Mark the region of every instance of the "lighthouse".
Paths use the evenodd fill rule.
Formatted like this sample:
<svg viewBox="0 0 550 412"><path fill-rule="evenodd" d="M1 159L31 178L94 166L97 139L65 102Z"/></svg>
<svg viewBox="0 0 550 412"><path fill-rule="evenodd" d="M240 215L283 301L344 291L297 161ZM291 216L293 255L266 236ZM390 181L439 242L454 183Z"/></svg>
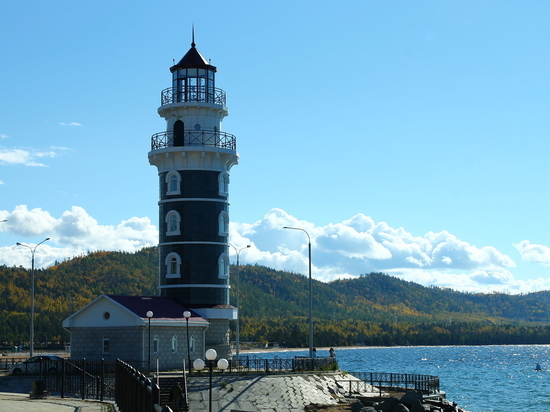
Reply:
<svg viewBox="0 0 550 412"><path fill-rule="evenodd" d="M166 122L166 130L151 137L151 149L148 154L150 164L157 167L159 179L159 280L160 296L169 298L199 314L210 323L206 333L205 344L227 356L229 349L229 321L237 318L237 309L229 304L229 193L230 168L238 163L235 136L222 131L222 121L228 114L225 91L216 87L216 67L204 58L196 47L193 36L191 47L178 63L169 68L172 74L172 85L161 92L161 104L157 112Z"/></svg>

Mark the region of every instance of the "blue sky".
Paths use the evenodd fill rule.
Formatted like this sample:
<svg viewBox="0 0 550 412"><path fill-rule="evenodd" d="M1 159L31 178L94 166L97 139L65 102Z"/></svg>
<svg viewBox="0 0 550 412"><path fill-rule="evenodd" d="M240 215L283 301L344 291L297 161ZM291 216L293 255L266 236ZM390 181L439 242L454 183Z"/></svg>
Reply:
<svg viewBox="0 0 550 412"><path fill-rule="evenodd" d="M189 50L193 25L198 50L218 68L217 87L226 90L230 116L223 121L223 131L236 135L240 161L231 171L230 200L231 242L237 246L253 245L241 254L241 262L307 273L307 247L304 233L279 229L283 226L300 226L312 235L314 276L323 280L381 271L423 284L452 287L461 290L523 292L550 289L550 239L548 178L550 73L550 3L543 1L344 1L323 4L307 0L298 2L208 1L0 1L0 221L0 264L30 266L29 249L14 246L17 241L35 245L46 237L52 238L37 250L37 264L46 265L94 250L135 250L157 243L158 193L156 169L146 160L152 134L166 130L163 119L157 115L161 90L170 86L169 67Z"/></svg>

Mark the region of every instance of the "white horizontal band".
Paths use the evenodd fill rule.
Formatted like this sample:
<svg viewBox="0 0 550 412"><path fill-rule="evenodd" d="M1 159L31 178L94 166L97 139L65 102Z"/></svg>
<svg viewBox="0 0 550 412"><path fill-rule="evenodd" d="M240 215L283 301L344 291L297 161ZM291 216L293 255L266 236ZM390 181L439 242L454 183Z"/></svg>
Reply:
<svg viewBox="0 0 550 412"><path fill-rule="evenodd" d="M202 284L177 284L175 285L162 285L158 287L161 288L219 288L230 289L230 285L222 285Z"/></svg>

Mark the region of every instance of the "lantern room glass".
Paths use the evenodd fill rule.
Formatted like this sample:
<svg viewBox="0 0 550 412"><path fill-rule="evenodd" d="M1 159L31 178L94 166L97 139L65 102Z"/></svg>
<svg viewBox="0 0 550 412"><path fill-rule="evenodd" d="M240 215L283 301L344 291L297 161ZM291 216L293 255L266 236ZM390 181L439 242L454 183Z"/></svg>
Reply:
<svg viewBox="0 0 550 412"><path fill-rule="evenodd" d="M173 87L177 103L178 102L214 102L215 77L213 71L205 69L191 68L184 68L173 71Z"/></svg>

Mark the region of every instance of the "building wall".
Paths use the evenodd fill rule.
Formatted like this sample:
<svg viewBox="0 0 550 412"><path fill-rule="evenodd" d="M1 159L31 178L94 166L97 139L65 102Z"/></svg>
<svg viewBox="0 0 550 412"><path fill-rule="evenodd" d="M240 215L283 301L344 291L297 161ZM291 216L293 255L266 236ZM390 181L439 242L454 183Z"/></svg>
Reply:
<svg viewBox="0 0 550 412"><path fill-rule="evenodd" d="M101 360L112 361L120 359L139 368L147 369L149 344L148 339L149 332L147 327L120 327L114 328L103 327L99 328L71 328L71 359ZM187 366L187 336L185 327L163 326L151 326L151 369L155 369L158 358L160 370L182 369L182 361L184 358ZM189 332L190 340L194 341L190 355L192 361L198 358L204 358L204 327L190 327ZM109 338L109 353L103 353L104 337ZM155 336L158 336L158 351L154 352L154 344ZM175 343L173 351L173 337L175 337Z"/></svg>
<svg viewBox="0 0 550 412"><path fill-rule="evenodd" d="M218 352L218 358L224 358L229 359L231 358L230 337L229 321L225 319L209 319L210 325L205 334L205 350L214 349Z"/></svg>

